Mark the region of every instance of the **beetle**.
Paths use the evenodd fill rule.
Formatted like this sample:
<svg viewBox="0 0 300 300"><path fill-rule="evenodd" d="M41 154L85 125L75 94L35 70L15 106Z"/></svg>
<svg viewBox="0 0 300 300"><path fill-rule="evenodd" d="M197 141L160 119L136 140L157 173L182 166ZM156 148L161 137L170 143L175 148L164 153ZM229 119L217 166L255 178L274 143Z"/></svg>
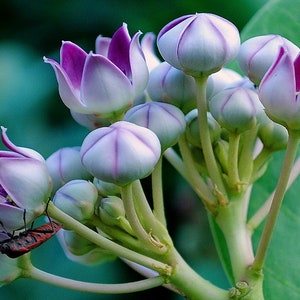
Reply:
<svg viewBox="0 0 300 300"><path fill-rule="evenodd" d="M62 227L62 225L50 220L50 222L33 229L29 229L22 232L19 235L13 236L0 242L0 252L6 255L11 258L16 258L38 247L45 242L55 235Z"/></svg>

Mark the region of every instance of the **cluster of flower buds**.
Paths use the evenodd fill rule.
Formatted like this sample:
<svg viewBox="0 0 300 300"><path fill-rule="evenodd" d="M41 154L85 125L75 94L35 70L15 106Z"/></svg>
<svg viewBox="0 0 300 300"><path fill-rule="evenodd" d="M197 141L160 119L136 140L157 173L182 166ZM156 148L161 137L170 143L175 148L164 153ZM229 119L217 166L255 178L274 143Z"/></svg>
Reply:
<svg viewBox="0 0 300 300"><path fill-rule="evenodd" d="M239 31L231 22L212 14L200 13L181 17L167 24L159 33L157 39L158 50L165 61L161 62L155 54L154 35L149 33L139 42L140 32L130 37L125 23L109 38L99 36L96 41L96 51L88 53L72 42L63 42L60 54L60 63L45 57L45 62L51 64L56 74L60 97L78 123L91 130L80 147L63 148L52 154L46 161L33 150L17 147L11 143L2 128L3 142L12 152L0 151L0 225L9 232L22 228L44 212L49 196L54 194L54 204L72 217L90 227L103 232L108 225L134 235L127 221L119 189L150 174L165 151L176 143L181 136L185 136L199 169L206 174L208 169L203 160L201 133L202 128L198 126L197 93L196 79L206 78L207 116L210 140L220 167L227 177L230 134L246 136L251 132L257 132L257 139L272 152L286 147L287 130L274 122L284 125L287 129L298 130L300 126L298 94L300 87L300 80L298 70L300 65L299 48L283 37L270 35L253 38L240 45ZM97 247L74 233L64 230L60 235L63 246L72 258L79 256L81 262L94 262L110 256L102 249L98 250L98 256L94 252ZM245 77L224 66L237 57ZM247 144L247 138L242 138L239 151ZM96 229L98 221L104 227Z"/></svg>

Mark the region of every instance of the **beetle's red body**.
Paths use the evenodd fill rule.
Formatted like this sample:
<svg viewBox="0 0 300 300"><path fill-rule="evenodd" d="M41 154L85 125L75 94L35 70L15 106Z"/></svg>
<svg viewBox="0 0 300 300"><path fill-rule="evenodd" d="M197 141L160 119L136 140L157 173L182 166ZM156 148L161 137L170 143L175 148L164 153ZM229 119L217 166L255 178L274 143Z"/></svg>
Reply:
<svg viewBox="0 0 300 300"><path fill-rule="evenodd" d="M27 230L23 232L16 236L14 236L1 242L0 243L0 252L12 258L16 258L26 253L27 253L36 248L48 240L58 232L62 226L52 221L48 223L36 228Z"/></svg>

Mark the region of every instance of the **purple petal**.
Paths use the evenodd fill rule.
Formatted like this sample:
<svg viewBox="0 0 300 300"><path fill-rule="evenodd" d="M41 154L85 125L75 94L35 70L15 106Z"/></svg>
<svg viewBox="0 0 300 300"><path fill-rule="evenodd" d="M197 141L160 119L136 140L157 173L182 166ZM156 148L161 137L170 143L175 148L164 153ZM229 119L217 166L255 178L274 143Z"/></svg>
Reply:
<svg viewBox="0 0 300 300"><path fill-rule="evenodd" d="M127 29L127 25L124 23L114 34L111 40L110 47L109 45L108 57L127 77L131 78L131 71L130 64L129 51L130 43L131 39Z"/></svg>
<svg viewBox="0 0 300 300"><path fill-rule="evenodd" d="M36 211L42 213L47 196L49 196L51 187L51 180L46 164L35 159L21 158L0 158L0 183L14 203L19 207L23 209L31 209Z"/></svg>
<svg viewBox="0 0 300 300"><path fill-rule="evenodd" d="M133 98L132 87L130 82L128 79L113 63L103 56L90 53L87 59L82 82L81 99L86 105L89 108L90 112L98 115L102 117L107 113L111 113L113 111L117 111L132 104Z"/></svg>
<svg viewBox="0 0 300 300"><path fill-rule="evenodd" d="M186 15L176 19L169 23L164 27L162 29L159 33L159 34L157 38L159 40L163 35L174 27L181 22L188 18L192 17L194 15Z"/></svg>
<svg viewBox="0 0 300 300"><path fill-rule="evenodd" d="M266 111L275 117L286 120L295 112L295 95L296 87L294 69L293 62L290 56L283 47L281 47L277 59L268 71L263 78L259 87L259 97L266 109Z"/></svg>
<svg viewBox="0 0 300 300"><path fill-rule="evenodd" d="M139 36L142 34L139 32L134 35L134 36L131 42L129 51L130 59L130 63L132 75L131 79L135 95L135 97L139 96L145 89L147 85L149 77L149 73L146 61L139 42Z"/></svg>
<svg viewBox="0 0 300 300"><path fill-rule="evenodd" d="M111 40L111 38L105 37L101 37L103 36L99 35L96 40L95 46L96 52L96 54L98 54L102 55L106 57L108 56L108 51Z"/></svg>
<svg viewBox="0 0 300 300"><path fill-rule="evenodd" d="M44 61L47 63L51 64L55 72L59 88L59 93L62 100L65 105L69 108L80 113L86 113L84 104L80 102L80 88L76 89L73 87L72 83L69 78L64 69L55 61L44 57Z"/></svg>
<svg viewBox="0 0 300 300"><path fill-rule="evenodd" d="M5 204L1 203L0 206L0 220L4 228L0 227L1 232L3 230L12 233L10 232L24 228L25 225L24 220L24 209L22 208L17 207L10 204ZM34 215L32 211L26 211L25 215L25 219L26 225L27 225L31 224L34 218Z"/></svg>
<svg viewBox="0 0 300 300"><path fill-rule="evenodd" d="M73 88L78 89L80 89L82 77L83 70L85 62L87 55L87 53L78 46L76 44L69 42L63 42L61 49L61 67L63 68L72 84Z"/></svg>
<svg viewBox="0 0 300 300"><path fill-rule="evenodd" d="M13 153L5 151L0 151L0 157L11 157L20 158L24 157L36 159L43 162L44 158L37 152L31 149L22 147L19 147L13 144L9 139L6 133L7 129L5 127L1 126L2 134L2 140L4 145L13 152Z"/></svg>

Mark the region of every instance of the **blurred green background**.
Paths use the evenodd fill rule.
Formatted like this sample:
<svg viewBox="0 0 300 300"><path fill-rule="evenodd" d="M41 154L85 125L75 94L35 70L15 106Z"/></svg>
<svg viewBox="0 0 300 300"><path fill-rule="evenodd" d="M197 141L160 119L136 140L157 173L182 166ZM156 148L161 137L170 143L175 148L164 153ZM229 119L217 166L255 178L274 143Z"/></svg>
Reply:
<svg viewBox="0 0 300 300"><path fill-rule="evenodd" d="M18 0L2 0L0 12L0 124L8 128L8 134L15 144L35 149L46 158L60 147L80 145L87 131L75 123L59 98L55 77L52 68L43 62L43 56L59 59L59 50L62 40L69 40L76 43L87 51L93 50L96 35L111 36L116 29L126 22L131 35L140 30L144 33L151 31L157 34L164 25L173 19L183 15L198 12L211 12L229 19L241 30L258 9L268 1L261 0L239 0L233 1L215 0L155 1L87 0L83 1L57 0L22 1ZM170 231L174 237L175 243L182 255L201 273L211 280L226 288L227 282L217 260L211 237L208 233L208 226L205 213L202 206L182 180L168 173L173 174L171 167L166 163L164 168L169 177L165 181L165 193L167 201L167 214ZM142 278L119 261L94 267L87 267L68 261L65 257L57 241L53 239L34 251L32 257L34 264L44 270L75 279L107 283L135 280ZM30 300L71 299L122 299L152 299L156 296L165 299L181 299L161 287L150 291L118 296L85 294L61 289L34 281L22 279L2 288L0 292L0 299Z"/></svg>

